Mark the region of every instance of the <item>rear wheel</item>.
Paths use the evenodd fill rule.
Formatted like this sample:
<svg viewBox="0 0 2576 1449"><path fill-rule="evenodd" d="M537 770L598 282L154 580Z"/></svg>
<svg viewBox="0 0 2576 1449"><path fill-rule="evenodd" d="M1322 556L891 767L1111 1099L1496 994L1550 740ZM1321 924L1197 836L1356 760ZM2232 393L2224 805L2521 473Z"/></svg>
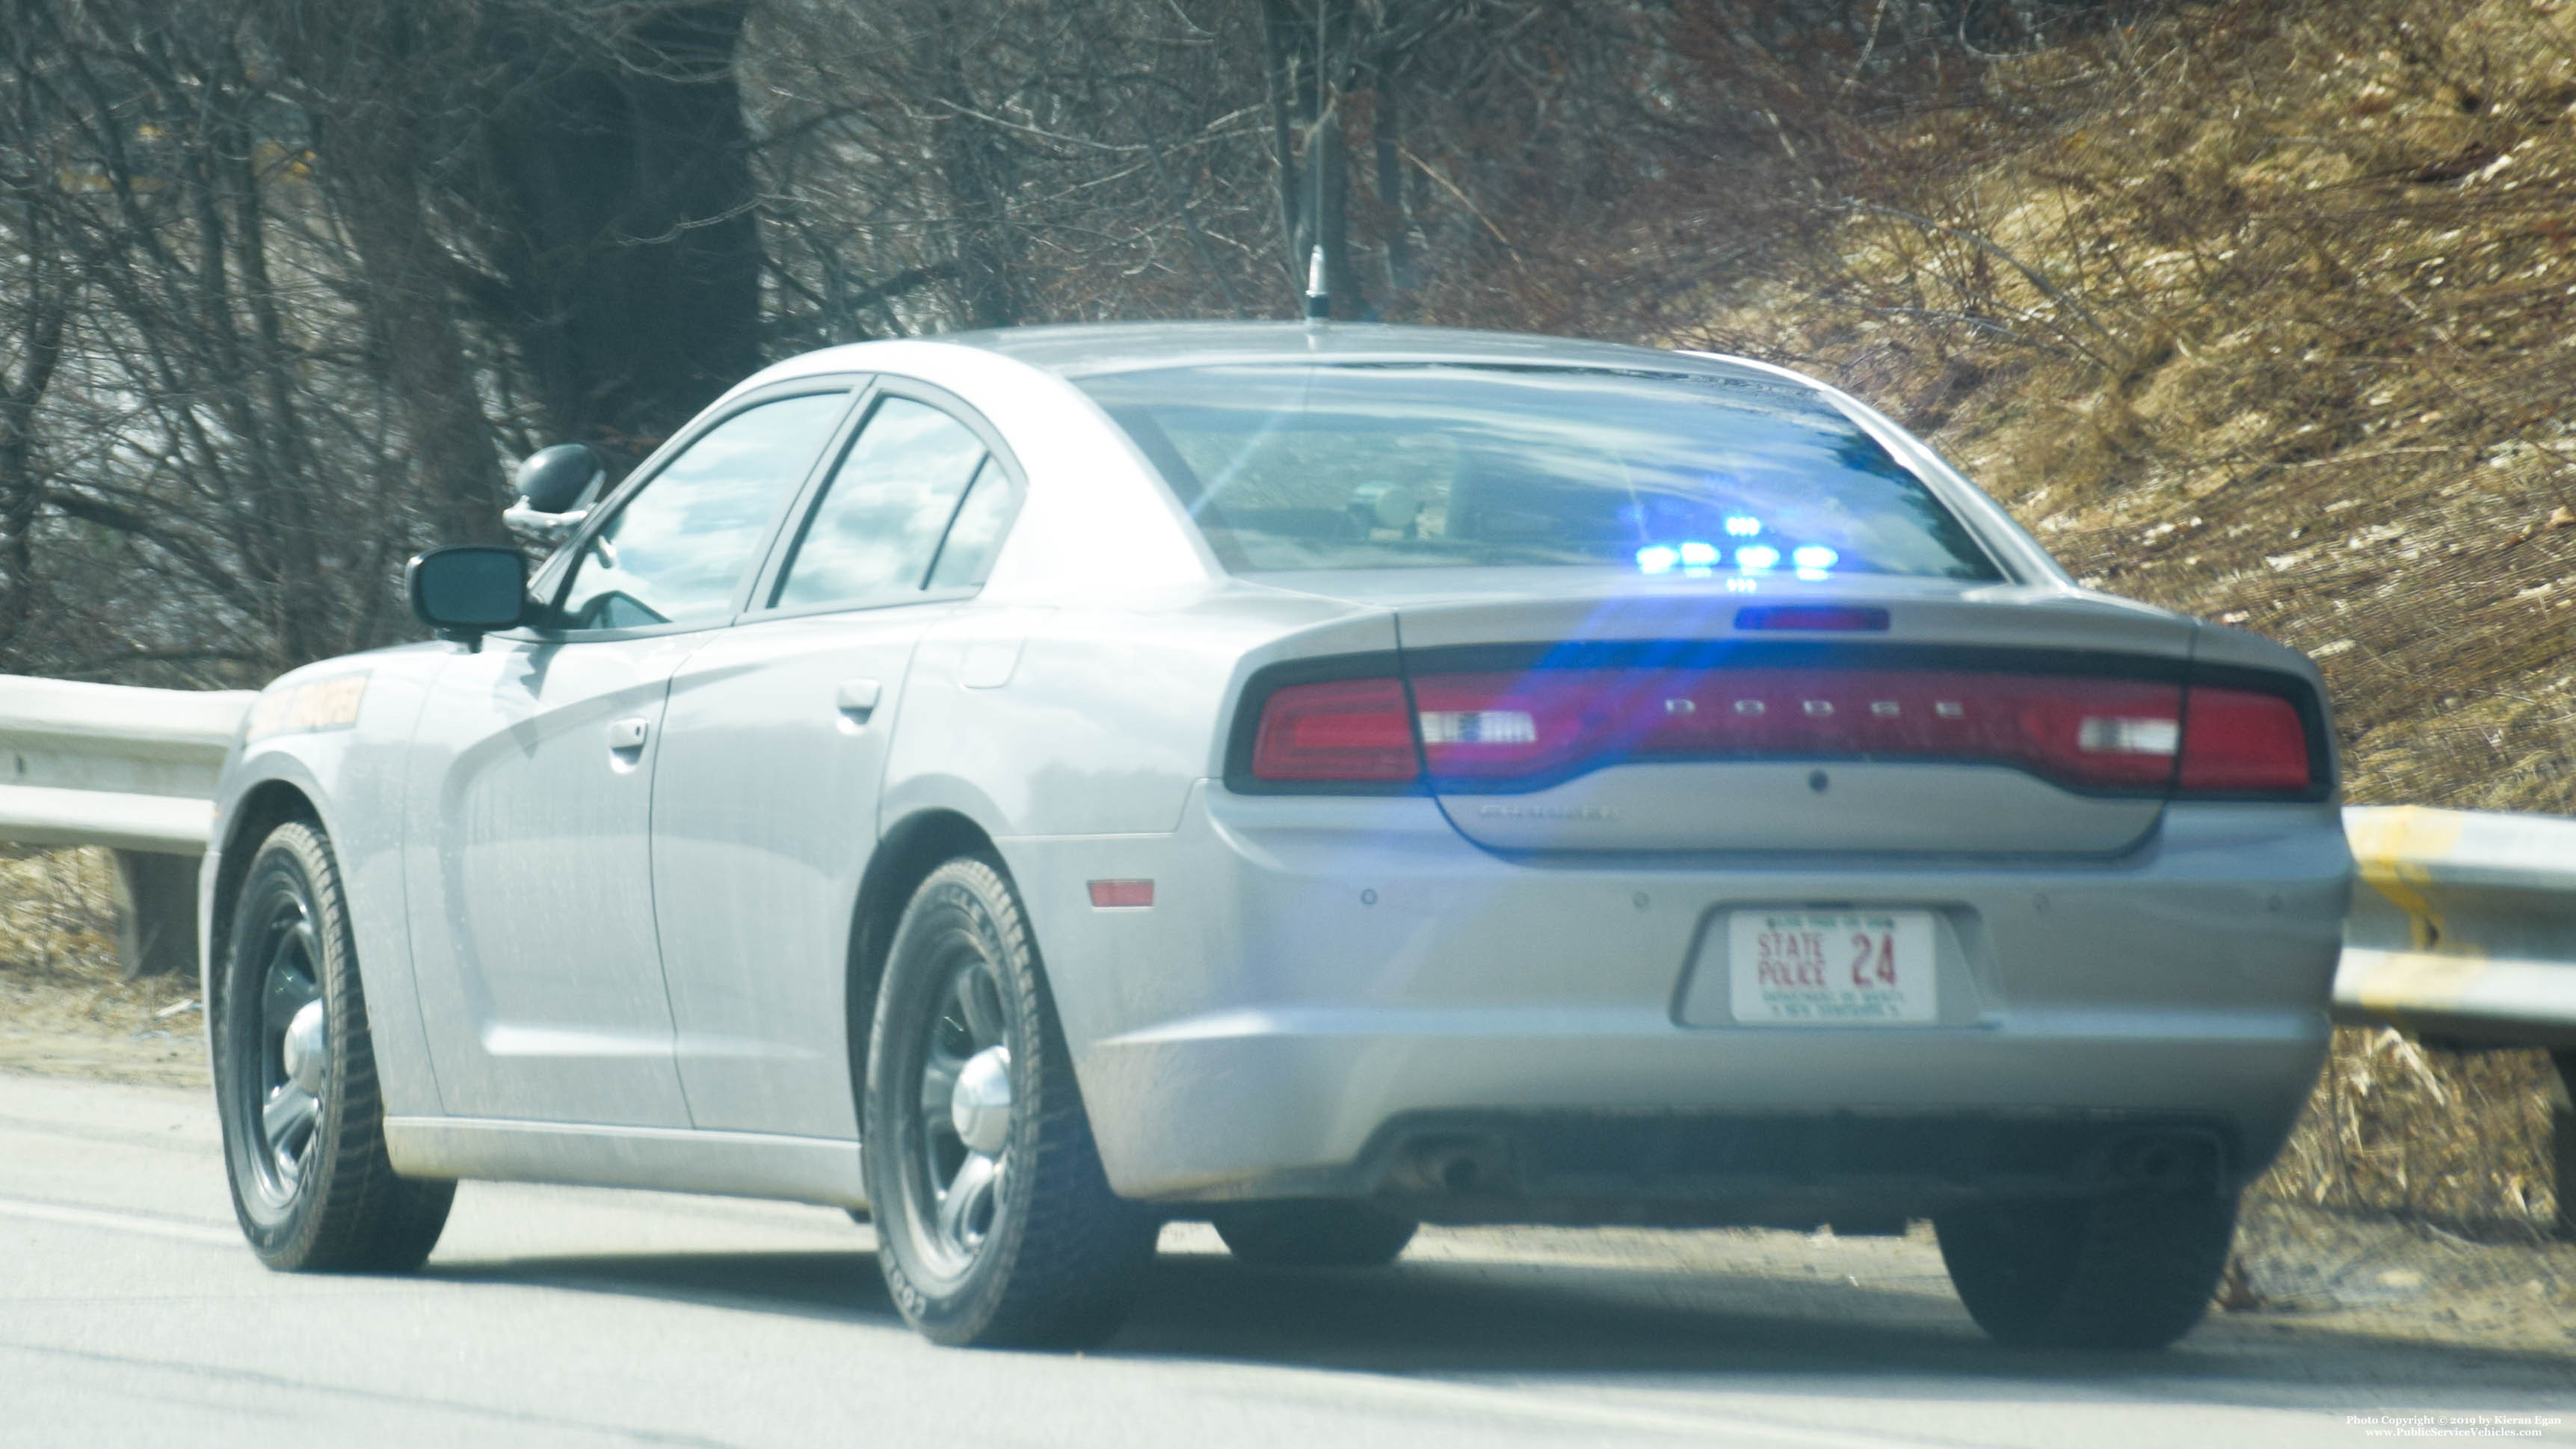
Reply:
<svg viewBox="0 0 2576 1449"><path fill-rule="evenodd" d="M2160 1349L2187 1333L2205 1313L2223 1273L2233 1233L2236 1204L2233 1194L2203 1191L2182 1193L2131 1192L2091 1199L1997 1204L1945 1214L1934 1219L1941 1250L1954 1286L1973 1319L1994 1339L2010 1346L2109 1349Z"/></svg>
<svg viewBox="0 0 2576 1449"><path fill-rule="evenodd" d="M1245 1262L1264 1266L1358 1268L1391 1264L1404 1250L1417 1231L1419 1223L1366 1202L1320 1200L1251 1204L1212 1212L1212 1224L1234 1256Z"/></svg>
<svg viewBox="0 0 2576 1449"><path fill-rule="evenodd" d="M261 842L234 900L212 1003L211 1031L219 1116L237 1219L254 1250L272 1268L291 1271L400 1271L417 1267L434 1247L449 1210L455 1184L396 1176L384 1150L381 1102L354 945L337 871L326 839L314 825L289 821Z"/></svg>
<svg viewBox="0 0 2576 1449"><path fill-rule="evenodd" d="M925 1337L956 1346L1082 1346L1104 1340L1123 1322L1153 1252L1158 1223L1149 1212L1114 1196L1100 1163L1026 921L1013 890L991 861L970 857L949 861L924 879L896 930L878 999L869 1048L863 1158L882 1271L898 1309Z"/></svg>

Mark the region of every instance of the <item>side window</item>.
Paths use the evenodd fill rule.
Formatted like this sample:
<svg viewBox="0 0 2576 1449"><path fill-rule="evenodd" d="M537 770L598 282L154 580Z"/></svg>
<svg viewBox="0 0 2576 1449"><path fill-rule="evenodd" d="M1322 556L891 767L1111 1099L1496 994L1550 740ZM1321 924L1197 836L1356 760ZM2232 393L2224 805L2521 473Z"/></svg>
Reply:
<svg viewBox="0 0 2576 1449"><path fill-rule="evenodd" d="M975 477L948 530L932 568L927 587L938 589L982 584L1011 516L1015 490L997 462L988 459Z"/></svg>
<svg viewBox="0 0 2576 1449"><path fill-rule="evenodd" d="M749 408L708 431L650 480L583 547L562 600L562 613L572 630L607 630L673 623L713 624L730 616L735 588L753 562L764 531L782 499L800 483L849 401L845 392L785 398Z"/></svg>
<svg viewBox="0 0 2576 1449"><path fill-rule="evenodd" d="M882 599L924 587L952 518L980 471L991 475L982 441L963 424L940 410L907 398L889 396L876 406L853 446L834 473L797 544L772 603L781 608Z"/></svg>

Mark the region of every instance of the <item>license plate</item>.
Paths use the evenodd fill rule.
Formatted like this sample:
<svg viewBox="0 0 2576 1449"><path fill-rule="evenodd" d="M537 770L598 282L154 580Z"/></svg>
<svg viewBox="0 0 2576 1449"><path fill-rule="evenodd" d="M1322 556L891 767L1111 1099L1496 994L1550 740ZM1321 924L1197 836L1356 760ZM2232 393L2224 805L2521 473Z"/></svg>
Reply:
<svg viewBox="0 0 2576 1449"><path fill-rule="evenodd" d="M1732 1015L1738 1023L1829 1026L1924 1023L1937 1020L1934 914L1923 911L1836 912L1740 911L1729 914L1728 955Z"/></svg>

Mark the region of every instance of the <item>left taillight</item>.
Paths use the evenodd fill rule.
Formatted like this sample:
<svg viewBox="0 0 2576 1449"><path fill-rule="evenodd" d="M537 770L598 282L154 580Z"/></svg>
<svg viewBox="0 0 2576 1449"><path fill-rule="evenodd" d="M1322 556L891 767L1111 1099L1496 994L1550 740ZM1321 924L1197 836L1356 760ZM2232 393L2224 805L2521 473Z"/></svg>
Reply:
<svg viewBox="0 0 2576 1449"><path fill-rule="evenodd" d="M1417 779L1419 769L1409 705L1402 683L1389 677L1294 684L1272 690L1264 704L1252 751L1251 772L1257 780L1281 783L1405 783Z"/></svg>

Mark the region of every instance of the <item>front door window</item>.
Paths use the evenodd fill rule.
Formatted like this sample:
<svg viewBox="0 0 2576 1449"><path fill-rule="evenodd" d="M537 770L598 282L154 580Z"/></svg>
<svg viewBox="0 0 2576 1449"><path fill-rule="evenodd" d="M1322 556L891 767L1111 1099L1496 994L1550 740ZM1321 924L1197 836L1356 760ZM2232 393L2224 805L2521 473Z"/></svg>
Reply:
<svg viewBox="0 0 2576 1449"><path fill-rule="evenodd" d="M740 411L701 436L645 484L584 546L561 604L563 627L573 631L612 630L674 624L712 625L731 618L738 588L785 496L802 481L847 404L845 392L783 398Z"/></svg>

